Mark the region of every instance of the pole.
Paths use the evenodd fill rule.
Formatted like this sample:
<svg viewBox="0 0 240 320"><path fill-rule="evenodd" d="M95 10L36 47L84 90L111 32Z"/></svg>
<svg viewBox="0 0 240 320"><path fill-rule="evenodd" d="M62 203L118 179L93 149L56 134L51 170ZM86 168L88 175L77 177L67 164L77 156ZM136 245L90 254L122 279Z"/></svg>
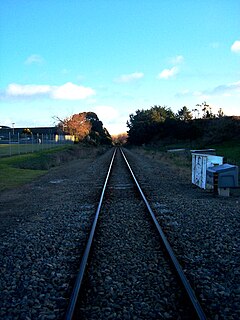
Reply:
<svg viewBox="0 0 240 320"><path fill-rule="evenodd" d="M11 144L11 133L9 130L9 155L11 156L12 155Z"/></svg>
<svg viewBox="0 0 240 320"><path fill-rule="evenodd" d="M20 154L20 142L19 131L18 134L18 154Z"/></svg>
<svg viewBox="0 0 240 320"><path fill-rule="evenodd" d="M217 196L218 194L218 174L216 171L213 175L213 182L214 192L214 196Z"/></svg>

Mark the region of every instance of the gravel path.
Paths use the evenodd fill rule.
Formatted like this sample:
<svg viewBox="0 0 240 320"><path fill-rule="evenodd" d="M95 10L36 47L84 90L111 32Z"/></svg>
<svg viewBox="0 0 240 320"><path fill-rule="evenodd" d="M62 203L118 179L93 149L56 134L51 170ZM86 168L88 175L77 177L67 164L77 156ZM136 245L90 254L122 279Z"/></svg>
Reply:
<svg viewBox="0 0 240 320"><path fill-rule="evenodd" d="M104 167L109 161L111 151L101 156L92 155L85 159L78 160L53 170L39 180L20 189L0 194L0 217L1 221L0 266L1 277L0 290L0 319L62 319L66 308L69 296L79 264L79 257L82 252L100 194L106 172ZM210 319L240 319L240 288L239 283L240 269L239 239L240 199L238 195L227 198L213 198L211 194L197 188L192 188L190 175L183 174L171 166L163 163L156 157L144 155L142 151L134 150L130 153L130 163L134 162L133 168L140 181L160 222L191 283L201 299L202 304Z"/></svg>

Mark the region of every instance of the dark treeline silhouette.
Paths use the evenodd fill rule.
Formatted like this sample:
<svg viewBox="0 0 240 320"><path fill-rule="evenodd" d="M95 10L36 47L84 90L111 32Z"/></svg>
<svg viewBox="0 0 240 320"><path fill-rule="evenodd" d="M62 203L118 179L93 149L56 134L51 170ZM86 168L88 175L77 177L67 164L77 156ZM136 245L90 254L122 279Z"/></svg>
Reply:
<svg viewBox="0 0 240 320"><path fill-rule="evenodd" d="M211 107L204 102L200 105L202 112L202 117L200 118L198 109L194 109L193 111L198 110L198 117L194 117L191 111L185 106L175 114L169 107L154 106L146 110L137 110L134 114L130 114L130 118L127 122L128 129L128 144L140 145L162 141L168 143L174 143L178 141L185 141L192 142L201 140L201 144L219 143L223 141L239 137L240 133L240 117L230 117L224 116L223 111L219 109L218 114L214 115L212 112Z"/></svg>

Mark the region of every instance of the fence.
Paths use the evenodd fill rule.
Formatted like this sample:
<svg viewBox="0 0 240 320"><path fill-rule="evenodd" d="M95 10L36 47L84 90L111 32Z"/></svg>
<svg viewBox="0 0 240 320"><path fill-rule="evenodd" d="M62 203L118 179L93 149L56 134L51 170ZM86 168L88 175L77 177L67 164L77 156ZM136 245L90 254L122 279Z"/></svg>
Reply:
<svg viewBox="0 0 240 320"><path fill-rule="evenodd" d="M61 145L68 144L72 144L74 139L70 136L68 136L53 134L40 134L23 137L18 133L14 135L10 131L8 137L2 137L0 140L0 157L10 156L36 152L57 147Z"/></svg>

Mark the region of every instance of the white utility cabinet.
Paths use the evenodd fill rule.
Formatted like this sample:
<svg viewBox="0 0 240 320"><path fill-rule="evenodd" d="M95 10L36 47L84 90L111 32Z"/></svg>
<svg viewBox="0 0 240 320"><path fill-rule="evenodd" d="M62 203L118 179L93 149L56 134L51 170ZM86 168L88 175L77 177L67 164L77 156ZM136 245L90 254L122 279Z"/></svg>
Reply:
<svg viewBox="0 0 240 320"><path fill-rule="evenodd" d="M206 189L206 176L207 168L212 167L216 165L220 165L223 164L223 157L221 156L217 156L209 154L193 153L192 154L192 183L196 185L201 188Z"/></svg>

